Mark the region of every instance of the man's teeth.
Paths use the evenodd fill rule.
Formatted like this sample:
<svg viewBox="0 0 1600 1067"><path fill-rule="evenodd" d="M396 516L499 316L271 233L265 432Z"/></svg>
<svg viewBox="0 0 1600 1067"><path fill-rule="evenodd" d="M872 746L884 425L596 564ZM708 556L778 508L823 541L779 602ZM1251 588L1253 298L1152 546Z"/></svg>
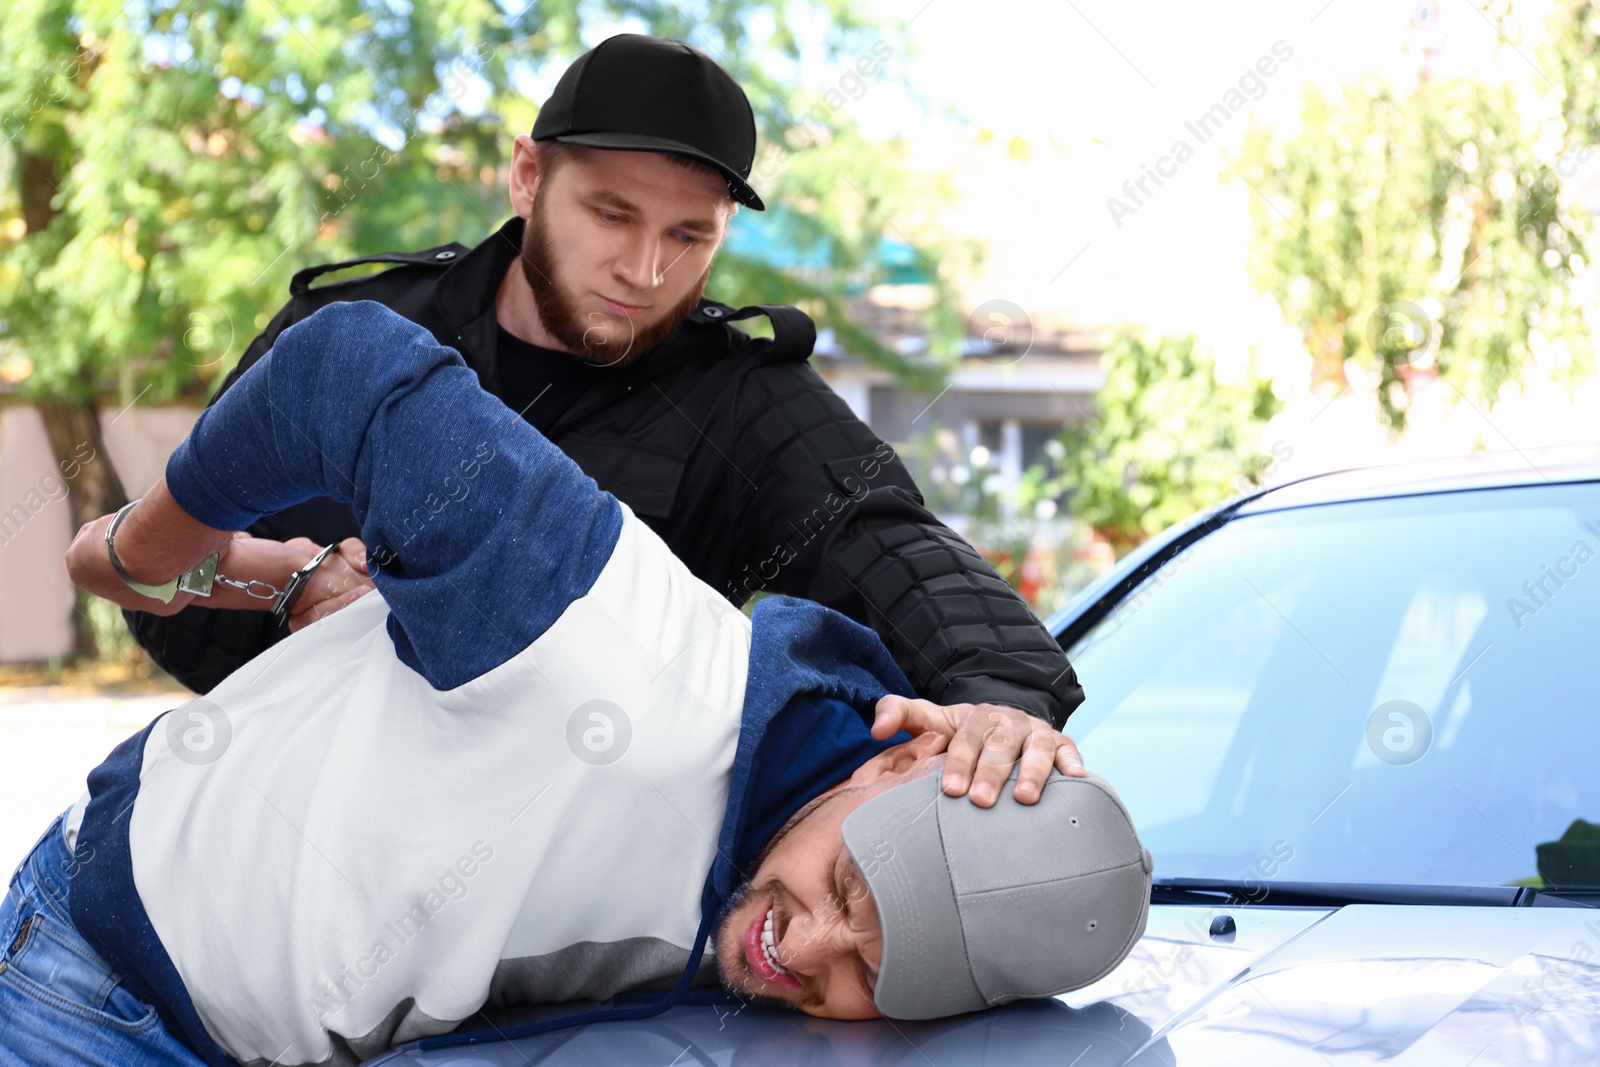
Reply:
<svg viewBox="0 0 1600 1067"><path fill-rule="evenodd" d="M773 910L770 905L765 917L761 937L761 944L766 960L779 974L785 975L789 973L778 963L773 928Z"/></svg>

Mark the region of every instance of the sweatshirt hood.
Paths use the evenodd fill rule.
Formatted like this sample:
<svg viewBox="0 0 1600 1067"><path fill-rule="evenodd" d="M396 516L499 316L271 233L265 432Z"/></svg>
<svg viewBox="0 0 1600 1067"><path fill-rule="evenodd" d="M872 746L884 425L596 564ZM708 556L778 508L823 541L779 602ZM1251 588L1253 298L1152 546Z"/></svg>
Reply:
<svg viewBox="0 0 1600 1067"><path fill-rule="evenodd" d="M689 959L675 988L665 993L624 993L610 999L613 1006L577 1012L508 1029L460 1031L419 1040L408 1046L424 1050L515 1039L597 1022L650 1017L678 1003L739 1000L723 990L689 990L711 935L734 894L754 872L754 860L774 832L810 799L846 778L870 757L910 738L904 730L883 741L870 736L870 725L877 700L888 694L915 696L911 685L875 632L839 613L812 602L784 596L768 596L752 612L752 640L740 733L731 770L730 786L715 859L702 889L700 926Z"/></svg>

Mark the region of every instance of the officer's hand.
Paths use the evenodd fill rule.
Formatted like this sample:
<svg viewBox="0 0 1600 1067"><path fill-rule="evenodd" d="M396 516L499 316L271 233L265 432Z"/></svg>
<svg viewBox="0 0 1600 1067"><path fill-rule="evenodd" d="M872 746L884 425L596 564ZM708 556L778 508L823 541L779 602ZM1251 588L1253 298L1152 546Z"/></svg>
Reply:
<svg viewBox="0 0 1600 1067"><path fill-rule="evenodd" d="M991 704L941 706L926 700L914 699L891 694L879 699L871 732L876 739L886 739L902 728L913 734L937 732L950 737L942 783L946 795L967 795L979 807L992 807L1019 756L1022 764L1014 790L1015 800L1026 805L1037 802L1052 766L1066 774L1085 776L1081 757L1074 742L1041 719L1013 707Z"/></svg>
<svg viewBox="0 0 1600 1067"><path fill-rule="evenodd" d="M297 598L290 615L289 628L294 632L339 610L375 588L366 564L366 547L360 539L352 537L343 540L336 551L328 556L312 575L306 587ZM303 554L302 565L310 560L323 547L306 538L295 538L285 544Z"/></svg>

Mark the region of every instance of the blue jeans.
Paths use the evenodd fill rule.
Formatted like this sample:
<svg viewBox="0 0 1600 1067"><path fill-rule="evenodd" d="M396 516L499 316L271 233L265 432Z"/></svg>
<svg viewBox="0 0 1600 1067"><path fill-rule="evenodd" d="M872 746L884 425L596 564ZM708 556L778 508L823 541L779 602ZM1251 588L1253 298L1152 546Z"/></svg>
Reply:
<svg viewBox="0 0 1600 1067"><path fill-rule="evenodd" d="M137 997L81 937L70 919L67 894L78 867L62 836L65 813L55 819L14 874L0 910L0 1067L205 1067L202 1061L168 1032L154 1007Z"/></svg>

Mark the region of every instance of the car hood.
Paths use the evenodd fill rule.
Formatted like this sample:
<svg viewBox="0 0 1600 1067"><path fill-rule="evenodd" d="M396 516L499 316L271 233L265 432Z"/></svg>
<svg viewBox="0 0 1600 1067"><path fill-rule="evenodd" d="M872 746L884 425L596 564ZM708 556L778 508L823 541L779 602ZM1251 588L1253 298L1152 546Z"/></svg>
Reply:
<svg viewBox="0 0 1600 1067"><path fill-rule="evenodd" d="M610 1023L495 1045L432 1051L398 1050L371 1062L446 1067L610 1063L622 1065L757 1064L921 1065L1040 1064L1081 1067L1229 1064L1456 1064L1483 1067L1600 1063L1600 910L1585 908L1515 908L1352 905L1337 909L1152 905L1145 935L1118 969L1096 984L1051 1000L1026 1002L937 1022L833 1022L758 1007L680 1006L649 1020Z"/></svg>
<svg viewBox="0 0 1600 1067"><path fill-rule="evenodd" d="M1600 912L1594 909L1352 905L1337 909L1153 907L1146 935L1118 970L1097 984L1058 998L1072 1007L1113 1004L1152 1030L1152 1044L1128 1062L1147 1064L1274 1063L1361 1064L1595 1064L1600 1058ZM1212 924L1224 925L1231 918L1234 933L1212 936Z"/></svg>

